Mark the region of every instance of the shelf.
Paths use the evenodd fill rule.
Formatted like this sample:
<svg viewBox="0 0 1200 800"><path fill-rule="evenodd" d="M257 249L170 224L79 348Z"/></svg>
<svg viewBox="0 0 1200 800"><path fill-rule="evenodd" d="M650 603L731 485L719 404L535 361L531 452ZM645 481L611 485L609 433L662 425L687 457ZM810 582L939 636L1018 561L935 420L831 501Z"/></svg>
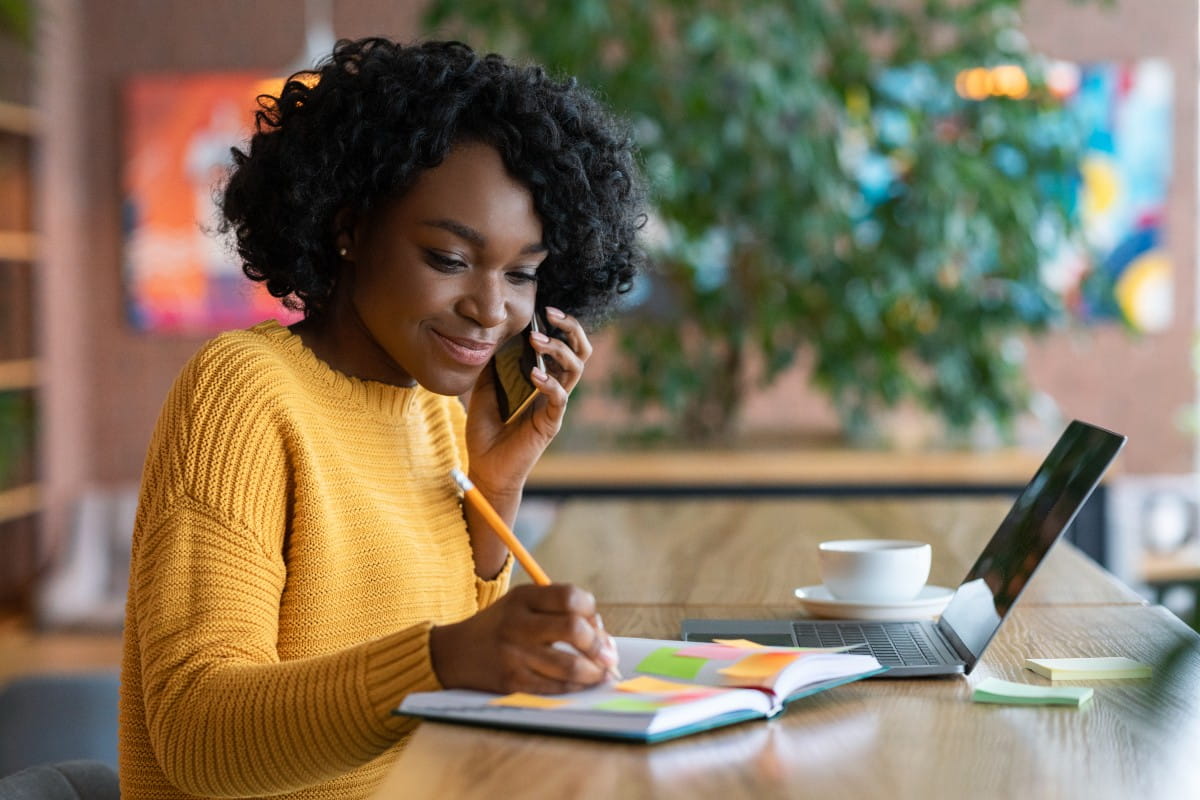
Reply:
<svg viewBox="0 0 1200 800"><path fill-rule="evenodd" d="M32 388L36 386L37 371L37 363L35 359L21 359L0 361L0 391Z"/></svg>
<svg viewBox="0 0 1200 800"><path fill-rule="evenodd" d="M6 490L0 491L0 522L27 516L39 510L38 486L33 483Z"/></svg>
<svg viewBox="0 0 1200 800"><path fill-rule="evenodd" d="M1145 553L1142 558L1140 576L1141 580L1152 585L1176 583L1191 583L1200 584L1200 545L1191 545L1173 553L1165 554Z"/></svg>
<svg viewBox="0 0 1200 800"><path fill-rule="evenodd" d="M644 492L693 490L700 491L718 488L816 490L832 487L929 489L947 487L975 490L1001 488L1015 494L1036 470L1042 455L1023 449L1007 449L982 452L958 451L873 451L838 448L802 449L751 449L610 451L594 452L550 451L541 458L528 479L526 491Z"/></svg>
<svg viewBox="0 0 1200 800"><path fill-rule="evenodd" d="M0 231L0 260L19 261L31 261L35 260L38 247L38 237L31 233L15 231Z"/></svg>

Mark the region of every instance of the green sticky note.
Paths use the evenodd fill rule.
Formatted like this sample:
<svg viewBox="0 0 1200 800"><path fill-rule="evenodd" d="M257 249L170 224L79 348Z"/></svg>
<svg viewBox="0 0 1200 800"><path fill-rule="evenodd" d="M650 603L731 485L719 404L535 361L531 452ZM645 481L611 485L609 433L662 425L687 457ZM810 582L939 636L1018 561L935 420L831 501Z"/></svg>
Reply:
<svg viewBox="0 0 1200 800"><path fill-rule="evenodd" d="M599 710L620 712L651 713L655 712L664 705L664 703L633 697L621 697L603 701L590 707L594 710Z"/></svg>
<svg viewBox="0 0 1200 800"><path fill-rule="evenodd" d="M973 702L1028 705L1055 705L1080 706L1092 698L1093 689L1089 687L1050 687L1025 684L1006 681L995 678L986 678L975 687L972 697Z"/></svg>
<svg viewBox="0 0 1200 800"><path fill-rule="evenodd" d="M675 651L680 648L662 647L650 653L636 666L636 671L686 680L694 680L702 667L707 663L707 659L677 656Z"/></svg>

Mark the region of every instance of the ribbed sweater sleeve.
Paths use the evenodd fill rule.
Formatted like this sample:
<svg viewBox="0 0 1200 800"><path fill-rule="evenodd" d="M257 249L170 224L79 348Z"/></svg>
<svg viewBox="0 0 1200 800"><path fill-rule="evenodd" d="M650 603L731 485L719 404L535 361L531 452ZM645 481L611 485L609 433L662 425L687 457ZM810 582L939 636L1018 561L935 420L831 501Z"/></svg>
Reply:
<svg viewBox="0 0 1200 800"><path fill-rule="evenodd" d="M275 650L279 601L287 575L279 557L262 552L244 530L191 500L184 500L149 540L155 547L144 554L137 574L136 621L142 644L142 681L150 737L165 775L176 787L193 794L217 797L277 794L327 780L365 763L391 746L406 723L388 714L407 692L440 688L429 663L428 623L418 624L362 646L281 663Z"/></svg>
<svg viewBox="0 0 1200 800"><path fill-rule="evenodd" d="M452 467L465 466L464 413L458 400L408 388L356 381L327 368L291 334L273 323L215 339L191 361L168 396L148 453L133 541L121 693L120 776L125 799L283 795L294 798L368 797L415 723L392 712L409 692L441 689L431 664L428 635L434 625L458 622L496 600L507 589L512 559L492 581L477 579L461 505L449 475Z"/></svg>
<svg viewBox="0 0 1200 800"><path fill-rule="evenodd" d="M510 553L501 570L495 578L488 580L476 578L477 608L482 609L488 607L505 594L509 586L514 560Z"/></svg>

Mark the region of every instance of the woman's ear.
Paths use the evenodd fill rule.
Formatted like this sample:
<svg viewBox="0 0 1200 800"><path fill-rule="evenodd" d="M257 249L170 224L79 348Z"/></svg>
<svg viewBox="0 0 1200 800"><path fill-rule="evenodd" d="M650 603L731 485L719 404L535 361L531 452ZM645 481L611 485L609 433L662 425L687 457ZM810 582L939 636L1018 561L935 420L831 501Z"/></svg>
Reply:
<svg viewBox="0 0 1200 800"><path fill-rule="evenodd" d="M335 216L334 222L335 240L335 247L339 256L344 260L353 261L355 232L355 215L348 209L341 209Z"/></svg>

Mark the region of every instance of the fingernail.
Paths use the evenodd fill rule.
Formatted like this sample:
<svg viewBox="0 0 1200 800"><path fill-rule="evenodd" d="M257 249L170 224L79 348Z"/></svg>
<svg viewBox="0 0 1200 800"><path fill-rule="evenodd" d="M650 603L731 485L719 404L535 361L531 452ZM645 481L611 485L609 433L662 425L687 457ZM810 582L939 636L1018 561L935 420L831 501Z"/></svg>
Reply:
<svg viewBox="0 0 1200 800"><path fill-rule="evenodd" d="M565 313L554 307L547 306L545 310L548 317L561 320L565 318Z"/></svg>
<svg viewBox="0 0 1200 800"><path fill-rule="evenodd" d="M606 647L601 649L600 657L605 666L610 667L616 667L619 662L619 657L615 650L614 651Z"/></svg>
<svg viewBox="0 0 1200 800"><path fill-rule="evenodd" d="M531 340L541 343L546 343L550 341L548 337L544 334L540 332L535 332L531 333Z"/></svg>
<svg viewBox="0 0 1200 800"><path fill-rule="evenodd" d="M548 377L546 372L540 368L534 367L531 371L531 375L535 381L540 383L546 381Z"/></svg>
<svg viewBox="0 0 1200 800"><path fill-rule="evenodd" d="M596 626L598 630L603 631L604 629L604 625L602 617L598 612L594 616Z"/></svg>

